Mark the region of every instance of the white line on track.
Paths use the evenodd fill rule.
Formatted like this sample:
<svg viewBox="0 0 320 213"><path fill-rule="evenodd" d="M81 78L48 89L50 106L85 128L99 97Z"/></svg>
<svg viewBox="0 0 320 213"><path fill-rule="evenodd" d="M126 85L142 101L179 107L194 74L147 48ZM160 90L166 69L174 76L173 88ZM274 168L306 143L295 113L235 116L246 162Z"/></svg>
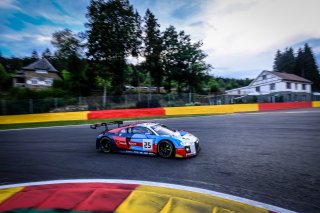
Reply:
<svg viewBox="0 0 320 213"><path fill-rule="evenodd" d="M210 190L194 187L190 187L181 185L165 183L146 181L131 180L119 179L72 179L68 180L59 180L45 181L33 182L17 184L4 185L0 185L0 189L10 188L14 187L27 186L41 185L52 184L75 183L108 183L131 184L136 184L152 186L165 187L170 188L190 191L215 196L222 198L239 202L258 207L266 209L270 211L276 212L287 213L294 213L294 211L289 210L279 207L248 199L231 195L226 194Z"/></svg>

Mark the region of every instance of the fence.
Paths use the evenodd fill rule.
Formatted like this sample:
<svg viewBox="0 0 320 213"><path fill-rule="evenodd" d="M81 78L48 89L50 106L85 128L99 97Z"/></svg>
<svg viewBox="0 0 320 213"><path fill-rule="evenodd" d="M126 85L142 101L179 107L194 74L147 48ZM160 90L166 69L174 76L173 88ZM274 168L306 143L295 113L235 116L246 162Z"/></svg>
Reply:
<svg viewBox="0 0 320 213"><path fill-rule="evenodd" d="M29 114L36 113L59 112L68 112L92 110L115 109L142 108L167 107L176 106L205 105L219 105L235 103L229 96L211 96L185 93L183 94L147 94L130 94L119 96L107 96L105 104L103 104L103 97L99 96L64 98L29 99L25 100L12 100L0 99L0 115L8 115ZM320 95L313 95L312 100L320 100ZM246 101L246 103L252 103L252 101Z"/></svg>
<svg viewBox="0 0 320 213"><path fill-rule="evenodd" d="M115 96L107 96L105 104L103 104L103 97L99 96L64 98L29 99L25 100L8 100L4 99L0 100L0 115L7 115L28 114L35 113L58 112L66 112L81 111L92 110L115 109L138 108L143 108L166 107L173 106L198 105L206 105L210 104L210 98L206 96L194 94L127 94L129 95Z"/></svg>

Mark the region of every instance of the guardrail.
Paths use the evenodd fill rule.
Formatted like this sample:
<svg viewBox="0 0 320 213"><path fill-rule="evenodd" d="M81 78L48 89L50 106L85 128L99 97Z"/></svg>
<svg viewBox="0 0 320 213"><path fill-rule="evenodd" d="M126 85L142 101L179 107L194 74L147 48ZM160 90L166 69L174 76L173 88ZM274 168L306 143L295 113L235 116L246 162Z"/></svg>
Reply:
<svg viewBox="0 0 320 213"><path fill-rule="evenodd" d="M41 122L61 121L76 120L110 119L115 118L153 117L157 117L175 115L192 115L215 114L222 114L244 112L252 112L259 111L274 110L304 108L320 107L320 101L315 101L311 102L297 102L275 103L249 104L218 105L198 106L173 107L157 108L130 109L116 110L110 110L88 111L76 112L54 113L27 114L23 115L12 115L0 116L0 124L34 123Z"/></svg>

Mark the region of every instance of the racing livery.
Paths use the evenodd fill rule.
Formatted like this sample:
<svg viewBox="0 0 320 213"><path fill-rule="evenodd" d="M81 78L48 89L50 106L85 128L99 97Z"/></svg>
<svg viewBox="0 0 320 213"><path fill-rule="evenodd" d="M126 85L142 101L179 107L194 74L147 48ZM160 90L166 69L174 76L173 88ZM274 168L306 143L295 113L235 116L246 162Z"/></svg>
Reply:
<svg viewBox="0 0 320 213"><path fill-rule="evenodd" d="M93 130L101 126L105 126L106 130L102 132L97 136L96 143L96 148L100 151L106 153L115 152L130 153L152 155L158 155L163 158L180 157L180 158L193 156L197 155L200 150L199 142L198 138L184 130L173 130L162 124L156 123L149 123L145 122L123 126L119 125L124 123L121 121L117 121L113 122L90 125ZM113 124L118 124L117 128L109 130L107 126Z"/></svg>

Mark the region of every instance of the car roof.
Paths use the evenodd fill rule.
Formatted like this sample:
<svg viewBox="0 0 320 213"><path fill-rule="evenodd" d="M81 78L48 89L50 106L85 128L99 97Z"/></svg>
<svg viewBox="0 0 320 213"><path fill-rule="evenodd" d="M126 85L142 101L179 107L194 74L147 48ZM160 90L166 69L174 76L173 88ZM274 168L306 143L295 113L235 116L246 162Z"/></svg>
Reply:
<svg viewBox="0 0 320 213"><path fill-rule="evenodd" d="M116 133L121 130L123 129L130 128L137 126L140 126L149 128L156 125L159 125L159 123L145 122L141 122L143 123L131 124L117 128L109 130L108 132L115 133Z"/></svg>
<svg viewBox="0 0 320 213"><path fill-rule="evenodd" d="M144 123L140 123L135 126L139 126L148 127L149 128L153 126L158 125L158 123L146 122L142 122Z"/></svg>

